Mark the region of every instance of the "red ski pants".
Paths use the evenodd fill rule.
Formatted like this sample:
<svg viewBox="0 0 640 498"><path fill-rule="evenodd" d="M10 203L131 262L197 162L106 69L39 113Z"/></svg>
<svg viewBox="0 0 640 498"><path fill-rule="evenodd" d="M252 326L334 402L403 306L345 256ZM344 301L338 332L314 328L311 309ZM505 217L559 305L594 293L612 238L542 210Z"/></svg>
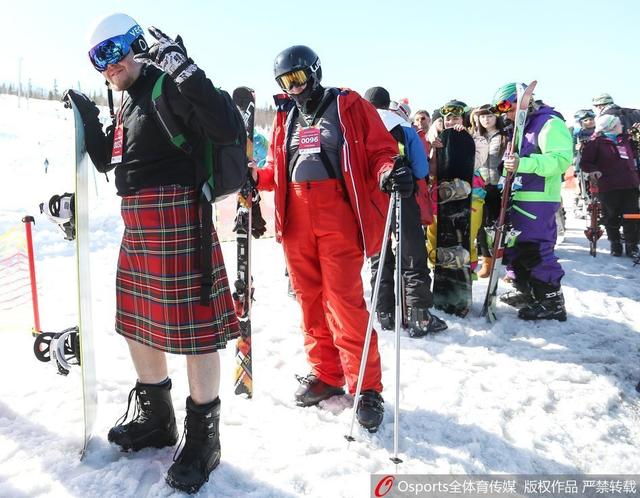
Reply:
<svg viewBox="0 0 640 498"><path fill-rule="evenodd" d="M325 383L334 386L343 386L346 382L350 393L355 393L369 314L365 305L361 271L363 264L363 252L358 225L342 186L337 179L289 184L285 222L282 240L290 278L302 311L302 327L307 358L314 374ZM380 357L377 342L377 334L373 330L362 389L382 392Z"/></svg>

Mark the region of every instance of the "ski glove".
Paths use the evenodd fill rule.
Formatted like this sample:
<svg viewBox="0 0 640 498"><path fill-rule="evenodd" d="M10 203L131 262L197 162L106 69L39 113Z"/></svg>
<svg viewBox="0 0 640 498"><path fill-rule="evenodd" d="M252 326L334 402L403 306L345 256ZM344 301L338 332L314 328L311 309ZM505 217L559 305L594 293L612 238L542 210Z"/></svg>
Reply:
<svg viewBox="0 0 640 498"><path fill-rule="evenodd" d="M398 192L402 198L407 198L414 194L414 185L413 174L410 167L405 164L403 158L400 157L396 159L396 163L393 169L382 174L380 180L380 189L384 192L389 193L394 192Z"/></svg>
<svg viewBox="0 0 640 498"><path fill-rule="evenodd" d="M72 89L69 89L64 92L61 100L62 100L68 108L71 100L77 108L81 116L86 128L88 124L93 124L98 121L99 110L94 102L92 101L85 95Z"/></svg>
<svg viewBox="0 0 640 498"><path fill-rule="evenodd" d="M175 82L178 86L198 70L198 68L190 57L189 59L181 37L177 36L175 41L156 28L152 26L148 28L149 33L158 41L151 46L147 52L135 55L134 59L139 62L149 62L168 74Z"/></svg>
<svg viewBox="0 0 640 498"><path fill-rule="evenodd" d="M251 232L254 238L258 239L265 234L266 230L266 222L263 217L261 213L260 202L253 202L252 207L252 221Z"/></svg>

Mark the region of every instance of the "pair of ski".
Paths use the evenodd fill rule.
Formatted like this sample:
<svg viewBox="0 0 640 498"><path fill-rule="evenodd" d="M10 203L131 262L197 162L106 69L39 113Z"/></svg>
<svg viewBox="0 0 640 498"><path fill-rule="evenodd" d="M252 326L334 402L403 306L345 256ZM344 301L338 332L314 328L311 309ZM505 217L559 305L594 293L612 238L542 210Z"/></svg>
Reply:
<svg viewBox="0 0 640 498"><path fill-rule="evenodd" d="M503 185L501 204L499 215L494 230L494 238L492 251L493 263L490 273L486 295L480 316L485 316L492 323L496 321L496 304L499 273L496 269L501 265L505 249L512 234L510 228L507 224L507 212L510 207L514 172L508 172ZM509 145L508 153L512 154L520 150L522 142L529 106L537 81L533 80L525 89L523 84L517 86L517 95L516 112L512 139Z"/></svg>

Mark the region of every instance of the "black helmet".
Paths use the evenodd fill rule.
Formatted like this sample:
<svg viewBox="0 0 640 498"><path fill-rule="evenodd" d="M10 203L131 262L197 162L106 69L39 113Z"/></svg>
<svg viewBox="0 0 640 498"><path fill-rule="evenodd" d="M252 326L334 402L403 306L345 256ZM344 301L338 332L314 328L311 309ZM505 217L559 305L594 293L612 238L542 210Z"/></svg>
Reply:
<svg viewBox="0 0 640 498"><path fill-rule="evenodd" d="M308 79L312 80L311 88L317 86L320 82L322 78L322 72L319 58L315 52L307 46L301 45L295 45L284 50L277 55L274 62L274 77L279 84L285 91L289 88L284 88L280 80L280 76L296 71L304 71Z"/></svg>

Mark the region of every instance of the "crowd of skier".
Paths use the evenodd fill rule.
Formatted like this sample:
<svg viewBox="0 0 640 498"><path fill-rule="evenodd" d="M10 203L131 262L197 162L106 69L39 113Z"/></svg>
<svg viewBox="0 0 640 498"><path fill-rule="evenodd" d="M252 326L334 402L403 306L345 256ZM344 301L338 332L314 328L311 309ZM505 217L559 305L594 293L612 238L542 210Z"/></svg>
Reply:
<svg viewBox="0 0 640 498"><path fill-rule="evenodd" d="M411 111L406 102L392 100L387 89L375 85L364 93L323 86L320 57L308 46L295 45L276 55L273 75L283 93L275 97L276 114L266 156L252 163L251 175L258 189L275 192L275 235L282 244L291 285L302 312L302 328L309 373L301 378L294 396L297 406L312 406L347 389L357 397L356 415L360 426L375 433L384 418L380 358L375 330L363 361L363 346L370 322L361 275L365 257L370 259L373 286L379 280L377 301L371 309L383 330L396 328L394 266L399 260L404 304L403 320L412 339L444 331L448 324L433 309L464 316L469 312L472 281L497 272L490 233L500 216L504 178L513 178L503 259L514 288L499 298L517 309L522 320L567 320L561 281L564 273L556 255L556 215L561 205L561 182L570 165L588 174L576 195L580 202L589 202L589 182L597 181L612 256L638 257L638 223L622 216L638 213L637 143L633 139L640 113L618 108L607 94L593 100L596 111L578 111L573 136L563 116L543 101L532 99L520 112L527 116L515 138L513 130L524 85L509 82L476 108L454 98L432 111ZM186 400L185 443L167 474L167 484L189 492L197 491L220 461L219 349L240 334L216 232L212 229L211 254L202 252L197 170L193 162L206 137L216 143L231 143L246 131L229 95L217 89L188 55L181 37L172 39L154 27L148 30L157 41L149 48L138 23L121 13L100 20L91 37L88 57L112 88L124 95L112 124L103 131L94 102L72 89L65 93L84 117L87 152L100 172L115 170L115 185L121 198L125 231L118 261L116 331L126 339L138 377L129 399L137 408L128 422L128 411L109 433L108 440L128 451L174 445L178 438L165 353L186 354L190 396ZM165 75L164 92L168 108L196 146L188 153L168 141L162 128L166 123L157 109L157 81ZM398 231L385 238L393 210L403 213ZM202 271L202 256L210 258L211 276ZM393 250L399 238L402 252L394 259Z"/></svg>

